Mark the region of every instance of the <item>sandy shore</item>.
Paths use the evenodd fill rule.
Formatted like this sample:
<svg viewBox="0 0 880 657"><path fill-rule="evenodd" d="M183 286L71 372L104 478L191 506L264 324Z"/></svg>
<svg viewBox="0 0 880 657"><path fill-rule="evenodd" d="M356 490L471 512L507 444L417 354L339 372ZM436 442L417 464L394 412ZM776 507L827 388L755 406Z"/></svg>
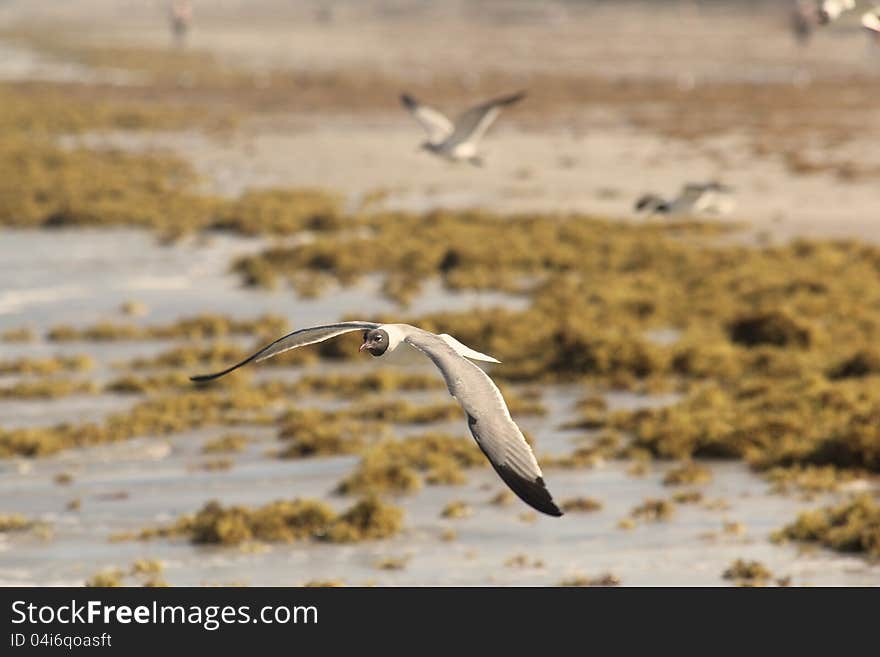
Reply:
<svg viewBox="0 0 880 657"><path fill-rule="evenodd" d="M737 188L737 210L731 218L751 223L751 235L762 240L809 236L860 237L875 242L880 236L877 225L880 123L868 97L843 112L832 105L848 87L810 87L809 80L852 79L851 92L858 93L867 80L880 80L880 53L868 48L852 15L816 35L807 47L797 47L787 30L784 3L549 3L540 11L528 3L337 3L329 14L318 13L318 3L251 2L245 14L237 3L200 3L189 49L212 53L233 67L327 72L344 77L345 93L358 96L357 75L380 75L391 83L379 108L362 113L343 112L344 99L305 115L294 107L245 122L234 136L222 141L196 134L101 137L88 141L138 149L168 148L190 159L215 189L232 195L253 186L308 186L344 190L355 202L362 194L381 190L389 207L482 206L508 211L574 211L633 219L632 202L644 191L673 195L684 182L719 179ZM724 100L714 100L712 120L718 129L698 138L676 138L676 122L685 128L700 104L682 105L676 119L676 98L665 97L656 110L625 105L625 98L591 98L589 103L545 110L540 91L503 116L486 140L487 167L452 166L416 151L423 133L396 104L396 94L410 83L429 90L435 75L461 82L455 103L429 94L427 99L453 114L494 89L485 86L501 70L506 84L552 90L555 76L589 79L672 79L686 92L708 85L753 83L803 88L804 95L825 94L801 114L797 97L773 110L760 98L731 107L726 118ZM78 27L73 41L99 46L167 48L168 31L156 5L83 0L75 3L7 2L0 12L0 26Z"/></svg>

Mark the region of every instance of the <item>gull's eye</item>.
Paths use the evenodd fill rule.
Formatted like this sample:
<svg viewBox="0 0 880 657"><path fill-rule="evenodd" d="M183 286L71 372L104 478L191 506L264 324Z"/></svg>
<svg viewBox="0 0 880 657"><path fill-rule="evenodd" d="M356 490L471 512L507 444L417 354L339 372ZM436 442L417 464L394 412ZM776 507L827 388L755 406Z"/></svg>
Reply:
<svg viewBox="0 0 880 657"><path fill-rule="evenodd" d="M374 339L378 342L380 342L383 340L383 336L380 334Z"/></svg>

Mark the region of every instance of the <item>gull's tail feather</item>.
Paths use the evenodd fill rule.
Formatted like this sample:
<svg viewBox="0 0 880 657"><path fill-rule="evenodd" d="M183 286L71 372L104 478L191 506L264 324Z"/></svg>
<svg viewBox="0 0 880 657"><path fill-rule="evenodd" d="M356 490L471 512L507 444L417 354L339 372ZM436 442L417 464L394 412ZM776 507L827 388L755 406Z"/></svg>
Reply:
<svg viewBox="0 0 880 657"><path fill-rule="evenodd" d="M473 360L496 363L500 363L500 361L490 356L472 349L457 340L449 334L440 334L439 337L451 347L455 352L464 357Z"/></svg>

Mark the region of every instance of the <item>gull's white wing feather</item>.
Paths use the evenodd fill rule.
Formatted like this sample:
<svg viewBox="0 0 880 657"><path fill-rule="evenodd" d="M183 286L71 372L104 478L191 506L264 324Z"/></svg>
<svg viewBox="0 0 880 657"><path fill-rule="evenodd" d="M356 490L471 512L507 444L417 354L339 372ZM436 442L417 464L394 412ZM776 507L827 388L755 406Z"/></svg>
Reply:
<svg viewBox="0 0 880 657"><path fill-rule="evenodd" d="M443 337L412 327L404 339L406 343L428 356L441 372L450 393L464 409L472 435L496 471L509 487L525 502L537 510L552 516L561 516L562 512L555 503L544 482L541 470L533 453L519 428L510 416L509 410L498 388L486 373L476 365L463 358Z"/></svg>
<svg viewBox="0 0 880 657"><path fill-rule="evenodd" d="M456 119L453 131L447 141L448 147L463 143L470 142L476 145L491 125L497 118L502 107L515 103L525 97L525 92L520 92L506 96L496 98L467 110Z"/></svg>
<svg viewBox="0 0 880 657"><path fill-rule="evenodd" d="M280 338L238 363L222 371L216 373L190 377L194 381L208 381L221 377L250 362L260 362L279 354L292 349L317 343L353 331L374 329L381 325L376 323L352 321L300 329Z"/></svg>
<svg viewBox="0 0 880 657"><path fill-rule="evenodd" d="M442 143L445 140L453 133L454 127L452 123L447 117L437 110L421 103L411 96L404 94L401 97L401 102L426 131L430 142L436 144Z"/></svg>

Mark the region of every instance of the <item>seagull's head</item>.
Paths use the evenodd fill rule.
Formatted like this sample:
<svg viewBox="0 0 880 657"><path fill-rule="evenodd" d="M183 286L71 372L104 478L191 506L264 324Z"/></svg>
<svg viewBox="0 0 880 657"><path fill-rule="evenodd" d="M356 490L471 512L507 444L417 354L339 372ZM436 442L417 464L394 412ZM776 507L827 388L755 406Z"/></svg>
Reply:
<svg viewBox="0 0 880 657"><path fill-rule="evenodd" d="M378 328L364 332L363 343L358 351L368 351L372 356L377 357L381 356L388 350L390 342L388 333L382 329Z"/></svg>
<svg viewBox="0 0 880 657"><path fill-rule="evenodd" d="M660 197L654 194L646 194L638 199L634 207L636 211L660 212L660 213L668 211L669 207L667 203Z"/></svg>

